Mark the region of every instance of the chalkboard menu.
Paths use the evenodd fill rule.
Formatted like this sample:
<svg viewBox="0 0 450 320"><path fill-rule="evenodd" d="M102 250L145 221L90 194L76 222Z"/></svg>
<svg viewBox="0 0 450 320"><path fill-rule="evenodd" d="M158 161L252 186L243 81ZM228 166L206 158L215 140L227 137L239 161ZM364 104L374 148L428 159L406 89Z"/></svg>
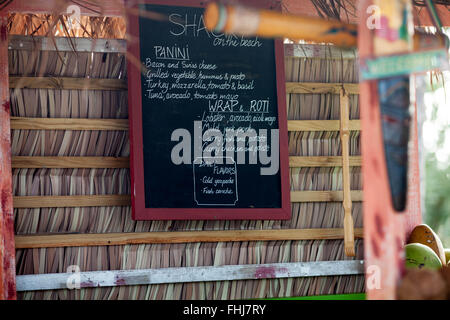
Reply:
<svg viewBox="0 0 450 320"><path fill-rule="evenodd" d="M155 18L148 18L149 14L129 17L130 40L129 45L129 98L133 218L139 220L198 219L290 219L286 115L282 42L277 40L221 34L207 30L204 25L202 1L149 1L138 6L140 12L151 13ZM139 61L142 65L140 71L138 63L132 61Z"/></svg>

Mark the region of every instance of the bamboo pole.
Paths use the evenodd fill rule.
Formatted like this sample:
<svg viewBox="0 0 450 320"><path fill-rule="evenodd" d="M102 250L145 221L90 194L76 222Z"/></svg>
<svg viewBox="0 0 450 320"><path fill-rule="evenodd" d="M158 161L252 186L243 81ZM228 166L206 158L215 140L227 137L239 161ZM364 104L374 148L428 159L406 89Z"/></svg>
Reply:
<svg viewBox="0 0 450 320"><path fill-rule="evenodd" d="M318 43L329 43L348 48L357 46L358 25L353 23L347 23L335 20L326 20L322 18L303 15L298 15L290 13L283 13L271 10L263 10L247 7L240 5L226 5L214 2L207 5L204 14L204 20L206 28L212 31L247 36L258 36L270 38L288 38L292 40L301 40L310 41ZM430 42L441 46L445 46L446 38L439 34L435 35L416 34L414 37L414 48L419 49L429 47ZM392 43L387 46L384 46L385 50L394 50Z"/></svg>
<svg viewBox="0 0 450 320"><path fill-rule="evenodd" d="M241 6L225 5L214 3L210 3L206 8L204 15L204 20L206 28L213 31L247 36L254 35L272 38L281 38L300 39L317 42L330 43L345 47L356 47L357 43L357 25L345 23L339 21L327 20L314 17L285 14L269 10L260 10Z"/></svg>
<svg viewBox="0 0 450 320"><path fill-rule="evenodd" d="M72 247L124 245L174 243L211 242L230 242L253 241L288 241L311 240L335 240L343 239L344 235L344 229L334 229L319 228L315 229L290 229L268 230L238 230L216 231L193 231L171 232L117 233L91 234L62 234L44 235L16 236L16 249L42 248ZM362 238L363 233L363 229L356 229L355 231L357 238Z"/></svg>
<svg viewBox="0 0 450 320"><path fill-rule="evenodd" d="M349 118L349 101L348 94L346 93L344 88L342 88L340 94L340 132L342 151L342 167L343 195L344 219L344 238L345 254L352 257L355 256L354 239L354 225L352 215L352 197L350 187L350 173L349 169L350 165L349 156L349 124L348 126Z"/></svg>

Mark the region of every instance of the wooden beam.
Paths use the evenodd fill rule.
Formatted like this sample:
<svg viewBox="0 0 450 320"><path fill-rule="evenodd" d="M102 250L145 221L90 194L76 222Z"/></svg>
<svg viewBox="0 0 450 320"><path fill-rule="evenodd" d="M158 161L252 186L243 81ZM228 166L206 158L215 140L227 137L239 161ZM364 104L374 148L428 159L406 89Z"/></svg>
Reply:
<svg viewBox="0 0 450 320"><path fill-rule="evenodd" d="M206 28L211 31L215 31L242 36L246 36L250 35L271 38L287 38L291 40L305 40L309 42L324 43L334 44L343 47L357 47L357 39L356 35L357 25L347 23L343 20L335 19L325 19L301 15L296 15L279 12L273 8L275 1L270 1L271 9L255 9L257 8L244 9L239 5L228 4L221 6L214 2L207 4L204 13L204 22ZM277 3L281 8L282 3ZM246 21L244 24L240 21Z"/></svg>
<svg viewBox="0 0 450 320"><path fill-rule="evenodd" d="M339 156L326 156L316 157L294 156L289 156L289 165L291 168L302 167L342 167L342 158ZM349 166L354 167L361 166L362 160L360 156L353 156L349 158Z"/></svg>
<svg viewBox="0 0 450 320"><path fill-rule="evenodd" d="M12 168L16 169L17 168L129 168L129 157L69 157L59 156L55 157L41 156L14 156L12 159ZM289 165L291 168L304 167L341 167L342 165L341 157L337 156L307 157L291 156L289 158ZM360 156L349 157L349 162L350 166L361 166L362 161Z"/></svg>
<svg viewBox="0 0 450 320"><path fill-rule="evenodd" d="M105 206L128 206L132 203L129 195L79 195L77 196L15 196L13 199L13 204L14 208L44 208L67 207L82 207Z"/></svg>
<svg viewBox="0 0 450 320"><path fill-rule="evenodd" d="M288 120L288 131L340 131L340 124L339 120ZM352 131L360 131L360 120L349 120L349 129Z"/></svg>
<svg viewBox="0 0 450 320"><path fill-rule="evenodd" d="M16 243L16 249L42 248L103 246L118 245L170 243L215 242L267 241L314 240L338 240L344 238L344 229L334 229L318 228L316 229L303 229L237 230L215 231L188 231L168 232L116 233L90 234L64 234L42 235L18 235L15 237ZM363 233L363 229L355 229L355 236L361 238Z"/></svg>
<svg viewBox="0 0 450 320"><path fill-rule="evenodd" d="M11 129L36 130L128 130L129 126L127 119L95 119L73 118L37 118L15 117L11 117ZM288 120L288 131L339 131L339 120ZM349 127L351 131L360 131L360 120L349 120Z"/></svg>
<svg viewBox="0 0 450 320"><path fill-rule="evenodd" d="M129 168L129 157L48 157L26 156L14 156L12 159L12 168Z"/></svg>
<svg viewBox="0 0 450 320"><path fill-rule="evenodd" d="M10 88L19 89L25 88L48 89L86 90L127 90L128 86L126 80L120 79L83 78L53 77L31 77L9 76L9 82Z"/></svg>
<svg viewBox="0 0 450 320"><path fill-rule="evenodd" d="M343 191L291 191L291 202L295 203L310 202L343 202ZM363 192L358 190L352 190L351 195L352 201L359 202L363 202Z"/></svg>
<svg viewBox="0 0 450 320"><path fill-rule="evenodd" d="M149 269L119 270L112 270L81 272L77 274L70 273L37 274L17 276L17 285L18 291L26 291L47 290L68 289L68 285L78 289L83 288L112 287L127 285L148 285L174 283L186 283L212 281L232 281L239 280L285 278L354 275L364 274L364 260L343 260L339 261L324 261L259 264L190 267L180 267Z"/></svg>
<svg viewBox="0 0 450 320"><path fill-rule="evenodd" d="M344 88L348 94L359 94L359 84L355 83L316 83L310 82L312 83L306 82L286 82L286 93L310 94L314 93L315 94L330 93L335 94L339 94L341 88Z"/></svg>
<svg viewBox="0 0 450 320"><path fill-rule="evenodd" d="M11 117L11 129L36 130L117 130L121 131L128 130L129 123L127 119L93 119L71 118L35 118L15 117Z"/></svg>
<svg viewBox="0 0 450 320"><path fill-rule="evenodd" d="M131 206L130 195L78 195L76 196L15 196L13 199L13 204L15 209L24 208L46 208L69 207L83 207L106 206ZM342 195L342 191L291 191L291 202L341 202L343 198ZM352 201L362 201L362 191L352 191Z"/></svg>
<svg viewBox="0 0 450 320"><path fill-rule="evenodd" d="M10 114L9 90L8 79L8 38L7 29L8 15L4 11L0 11L0 300L11 299L16 299L15 264L14 235L14 225L12 193L11 156Z"/></svg>

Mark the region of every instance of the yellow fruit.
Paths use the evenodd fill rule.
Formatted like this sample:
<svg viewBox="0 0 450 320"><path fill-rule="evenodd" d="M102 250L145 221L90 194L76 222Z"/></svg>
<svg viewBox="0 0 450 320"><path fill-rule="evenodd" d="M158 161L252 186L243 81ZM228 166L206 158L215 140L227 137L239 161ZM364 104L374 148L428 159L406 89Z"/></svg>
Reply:
<svg viewBox="0 0 450 320"><path fill-rule="evenodd" d="M411 234L409 238L408 243L420 243L432 249L437 255L441 261L442 265L446 265L446 258L444 250L442 243L440 239L436 234L427 224L422 224L415 227Z"/></svg>

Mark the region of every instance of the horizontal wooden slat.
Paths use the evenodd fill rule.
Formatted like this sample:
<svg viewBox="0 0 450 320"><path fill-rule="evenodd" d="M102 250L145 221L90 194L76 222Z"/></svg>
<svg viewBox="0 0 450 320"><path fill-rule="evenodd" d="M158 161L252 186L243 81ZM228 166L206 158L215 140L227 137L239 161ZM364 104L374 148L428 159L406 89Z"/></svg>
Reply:
<svg viewBox="0 0 450 320"><path fill-rule="evenodd" d="M131 200L129 195L78 195L76 196L15 196L13 204L14 208L32 208L77 207L106 206L127 206L131 205ZM342 191L291 191L291 202L327 202L342 201ZM352 200L357 202L362 200L362 191L352 191Z"/></svg>
<svg viewBox="0 0 450 320"><path fill-rule="evenodd" d="M129 168L129 157L64 157L48 157L26 156L14 156L12 159L12 168Z"/></svg>
<svg viewBox="0 0 450 320"><path fill-rule="evenodd" d="M288 131L336 131L340 130L340 120L288 120ZM349 129L352 131L361 131L360 120L349 120Z"/></svg>
<svg viewBox="0 0 450 320"><path fill-rule="evenodd" d="M359 84L355 83L324 83L302 82L286 82L286 93L308 94L315 93L313 94L329 93L338 94L343 86L348 94L359 94Z"/></svg>
<svg viewBox="0 0 450 320"><path fill-rule="evenodd" d="M72 118L35 118L15 117L11 117L11 129L38 130L123 130L128 130L129 124L128 119L94 119Z"/></svg>
<svg viewBox="0 0 450 320"><path fill-rule="evenodd" d="M59 156L55 157L41 156L14 156L12 159L12 168L129 168L129 157L69 157ZM293 168L302 167L338 167L342 166L342 161L340 156L308 157L289 156L289 166ZM360 156L350 157L350 166L361 166L362 161Z"/></svg>
<svg viewBox="0 0 450 320"><path fill-rule="evenodd" d="M57 89L80 90L128 90L127 81L122 79L102 79L86 78L40 77L23 77L9 76L9 86L13 89L27 88L48 89Z"/></svg>
<svg viewBox="0 0 450 320"><path fill-rule="evenodd" d="M343 191L291 191L291 202L295 203L300 202L343 202ZM352 190L351 193L352 201L359 202L363 201L363 192L359 190Z"/></svg>
<svg viewBox="0 0 450 320"><path fill-rule="evenodd" d="M30 51L35 50L46 51L73 52L75 47L75 52L84 52L115 53L126 53L126 40L118 39L103 39L79 38L55 37L51 38L49 37L35 36L9 35L9 41L8 50L25 50Z"/></svg>
<svg viewBox="0 0 450 320"><path fill-rule="evenodd" d="M32 235L28 236L20 235L16 235L15 240L16 249L35 248L67 247L86 246L124 245L137 244L172 243L211 242L261 241L288 240L324 240L343 239L344 235L344 229L318 229L289 229L267 230L243 230L221 231L194 231L172 232L118 233L90 234L65 234L43 235ZM355 236L359 238L363 237L363 229L355 229Z"/></svg>
<svg viewBox="0 0 450 320"><path fill-rule="evenodd" d="M229 265L215 266L187 267L156 268L150 269L111 270L79 272L79 288L113 287L131 285L148 285L174 283L186 283L212 281L225 281L274 278L285 278L331 276L354 275L364 274L364 260L340 260L336 261L320 261L262 264ZM67 289L69 283L73 284L74 273L54 273L50 274L36 274L20 275L16 276L17 284L17 291L29 291L44 290Z"/></svg>
<svg viewBox="0 0 450 320"><path fill-rule="evenodd" d="M284 55L285 59L313 59L330 60L330 59L342 61L343 60L357 60L357 50L353 49L341 48L341 47L325 45L315 44L284 44Z"/></svg>
<svg viewBox="0 0 450 320"><path fill-rule="evenodd" d="M127 90L127 81L122 79L109 79L87 78L52 77L28 77L10 76L9 79L10 88L28 88L51 89L94 90ZM286 82L286 93L298 93L303 94L314 93L318 94L323 93L329 93L338 94L343 86L348 94L359 94L359 84L353 83L324 83L302 82Z"/></svg>
<svg viewBox="0 0 450 320"><path fill-rule="evenodd" d="M291 168L302 167L342 167L342 158L339 156L335 156L309 157L289 156L289 165ZM350 166L361 166L362 160L360 156L349 157Z"/></svg>
<svg viewBox="0 0 450 320"><path fill-rule="evenodd" d="M81 207L104 206L129 206L131 199L129 195L81 195L77 196L17 196L13 197L13 208L44 208L67 207Z"/></svg>
<svg viewBox="0 0 450 320"><path fill-rule="evenodd" d="M8 50L31 50L38 49L44 51L58 51L62 52L66 51L73 52L73 45L77 52L126 53L126 40L120 39L106 39L98 38L94 39L88 38L77 38L57 37L50 38L50 37L37 36L29 37L31 36L16 35L10 34L8 41ZM357 59L357 51L353 49L340 48L335 46L330 46L314 44L284 44L284 55L285 59L324 59L322 60L336 59L340 60Z"/></svg>
<svg viewBox="0 0 450 320"><path fill-rule="evenodd" d="M127 119L95 119L73 118L38 118L16 117L11 117L11 129L40 130L128 130L129 125ZM288 120L288 131L339 131L339 120ZM360 120L349 120L349 127L351 131L360 131Z"/></svg>

